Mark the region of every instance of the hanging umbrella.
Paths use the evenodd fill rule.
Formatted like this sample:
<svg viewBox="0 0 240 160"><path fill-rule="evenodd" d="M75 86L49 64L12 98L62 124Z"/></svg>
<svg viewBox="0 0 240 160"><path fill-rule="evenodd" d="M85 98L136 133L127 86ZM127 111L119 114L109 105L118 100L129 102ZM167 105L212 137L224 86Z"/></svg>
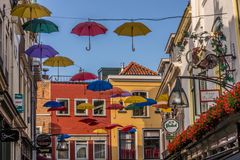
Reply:
<svg viewBox="0 0 240 160"><path fill-rule="evenodd" d="M59 30L58 31L58 26L52 22L48 20L42 19L34 19L32 20L31 20L23 24L22 26L24 30L33 32L34 33L47 33L58 32Z"/></svg>
<svg viewBox="0 0 240 160"><path fill-rule="evenodd" d="M135 133L137 131L135 130L137 129L133 128L129 130L128 133Z"/></svg>
<svg viewBox="0 0 240 160"><path fill-rule="evenodd" d="M64 141L66 139L71 137L71 135L67 134L62 134L57 137L58 141Z"/></svg>
<svg viewBox="0 0 240 160"><path fill-rule="evenodd" d="M43 104L45 105L42 106L47 107L51 107L52 108L57 107L61 107L64 105L59 102L55 101L49 101Z"/></svg>
<svg viewBox="0 0 240 160"><path fill-rule="evenodd" d="M123 132L127 132L136 126L130 125L126 125L128 126L124 126L121 130Z"/></svg>
<svg viewBox="0 0 240 160"><path fill-rule="evenodd" d="M77 74L76 73L73 77L72 76L70 80L73 81L79 81L92 80L97 79L97 76L92 73L88 72L81 72Z"/></svg>
<svg viewBox="0 0 240 160"><path fill-rule="evenodd" d="M105 93L108 94L116 94L121 93L124 91L120 88L118 87L114 87L111 89L106 91Z"/></svg>
<svg viewBox="0 0 240 160"><path fill-rule="evenodd" d="M140 96L132 96L128 97L127 99L125 99L124 103L140 103L148 101L144 98Z"/></svg>
<svg viewBox="0 0 240 160"><path fill-rule="evenodd" d="M166 109L170 107L166 104L162 104L158 103L151 106L159 109L160 108Z"/></svg>
<svg viewBox="0 0 240 160"><path fill-rule="evenodd" d="M127 22L123 24L117 28L114 32L120 36L128 36L132 37L132 51L135 51L133 40L133 37L136 36L142 36L146 35L150 32L152 31L146 26L142 23L138 22Z"/></svg>
<svg viewBox="0 0 240 160"><path fill-rule="evenodd" d="M113 129L117 127L124 127L122 125L118 124L112 124L107 126L106 125L105 129L109 130Z"/></svg>
<svg viewBox="0 0 240 160"><path fill-rule="evenodd" d="M127 91L123 91L120 93L118 93L110 95L110 98L125 97L131 96L133 95L129 92Z"/></svg>
<svg viewBox="0 0 240 160"><path fill-rule="evenodd" d="M28 56L36 58L40 58L40 59L44 58L53 57L58 54L60 54L57 51L50 46L49 45L37 44L38 45L34 45L28 48L25 52Z"/></svg>
<svg viewBox="0 0 240 160"><path fill-rule="evenodd" d="M58 67L58 77L59 75L59 67L65 67L69 66L74 65L74 62L70 59L66 57L62 56L57 56L49 58L43 62L43 65L53 67Z"/></svg>
<svg viewBox="0 0 240 160"><path fill-rule="evenodd" d="M35 3L31 3L29 4L20 4L15 7L11 10L11 14L12 16L16 16L24 18L30 18L30 19L34 18L38 18L46 16L50 16L51 14L51 12L45 7L39 4Z"/></svg>
<svg viewBox="0 0 240 160"><path fill-rule="evenodd" d="M124 108L124 106L120 104L116 103L117 104L111 104L105 108L107 109L114 110L118 110L119 109L120 110Z"/></svg>
<svg viewBox="0 0 240 160"><path fill-rule="evenodd" d="M78 105L77 104L77 109L84 110L88 109L92 109L95 107L91 104L87 103L82 103Z"/></svg>
<svg viewBox="0 0 240 160"><path fill-rule="evenodd" d="M63 106L59 107L52 107L47 110L48 112L53 111L67 111L67 108Z"/></svg>
<svg viewBox="0 0 240 160"><path fill-rule="evenodd" d="M99 80L92 82L88 84L87 88L88 90L97 91L104 91L112 89L112 87L111 83L108 82L103 80Z"/></svg>
<svg viewBox="0 0 240 160"><path fill-rule="evenodd" d="M161 111L167 113L168 113L172 112L172 108L160 108Z"/></svg>
<svg viewBox="0 0 240 160"><path fill-rule="evenodd" d="M87 123L88 124L93 122L97 122L97 120L96 119L88 118L84 118L80 120L80 122Z"/></svg>
<svg viewBox="0 0 240 160"><path fill-rule="evenodd" d="M107 131L104 129L96 129L92 132L94 133L99 134L107 134Z"/></svg>
<svg viewBox="0 0 240 160"><path fill-rule="evenodd" d="M138 106L134 104L131 104L127 106L126 105L125 110L136 110L141 109L145 106Z"/></svg>
<svg viewBox="0 0 240 160"><path fill-rule="evenodd" d="M86 123L90 126L94 126L100 123L96 121L88 123Z"/></svg>
<svg viewBox="0 0 240 160"><path fill-rule="evenodd" d="M134 103L135 106L143 107L146 106L150 106L157 103L154 99L148 98L145 99L148 101L139 103Z"/></svg>
<svg viewBox="0 0 240 160"><path fill-rule="evenodd" d="M87 51L91 50L91 42L90 37L93 36L99 35L101 34L105 34L107 30L107 28L106 28L102 25L98 23L94 22L83 22L78 24L72 29L71 33L75 34L79 36L88 36L89 40L89 46L87 47L86 48Z"/></svg>

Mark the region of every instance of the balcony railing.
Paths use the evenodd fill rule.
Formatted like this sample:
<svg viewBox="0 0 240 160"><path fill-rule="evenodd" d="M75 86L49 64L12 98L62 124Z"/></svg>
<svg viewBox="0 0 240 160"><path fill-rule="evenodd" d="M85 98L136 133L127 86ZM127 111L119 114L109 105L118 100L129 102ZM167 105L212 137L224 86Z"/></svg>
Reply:
<svg viewBox="0 0 240 160"><path fill-rule="evenodd" d="M72 76L58 75L53 75L49 77L49 80L55 82L70 82L70 80Z"/></svg>

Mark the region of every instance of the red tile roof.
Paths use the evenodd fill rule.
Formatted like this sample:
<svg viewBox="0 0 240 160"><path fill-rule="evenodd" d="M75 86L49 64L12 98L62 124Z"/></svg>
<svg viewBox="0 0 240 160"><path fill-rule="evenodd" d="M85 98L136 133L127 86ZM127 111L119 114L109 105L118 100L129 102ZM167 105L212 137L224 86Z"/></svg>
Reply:
<svg viewBox="0 0 240 160"><path fill-rule="evenodd" d="M129 65L125 67L119 74L120 75L146 75L153 76L157 76L157 73L141 65L136 63L137 62L132 62L128 64Z"/></svg>

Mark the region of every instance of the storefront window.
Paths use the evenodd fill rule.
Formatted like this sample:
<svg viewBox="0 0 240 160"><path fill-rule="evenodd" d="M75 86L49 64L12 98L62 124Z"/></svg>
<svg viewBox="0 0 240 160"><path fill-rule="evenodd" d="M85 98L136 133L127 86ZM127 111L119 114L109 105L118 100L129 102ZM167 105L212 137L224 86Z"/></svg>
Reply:
<svg viewBox="0 0 240 160"><path fill-rule="evenodd" d="M144 159L159 159L160 157L160 134L159 130L144 130Z"/></svg>
<svg viewBox="0 0 240 160"><path fill-rule="evenodd" d="M120 160L132 160L136 159L135 142L135 133L133 133L123 132L119 131L119 152Z"/></svg>
<svg viewBox="0 0 240 160"><path fill-rule="evenodd" d="M94 159L100 160L104 160L107 159L106 156L106 141L95 141L94 144Z"/></svg>
<svg viewBox="0 0 240 160"><path fill-rule="evenodd" d="M86 141L76 141L76 147L75 145L76 151L75 150L76 155L76 159L79 160L87 159L88 157L88 146Z"/></svg>
<svg viewBox="0 0 240 160"><path fill-rule="evenodd" d="M145 107L138 109L133 110L133 116L147 116L147 108L145 105ZM147 93L145 92L133 92L132 95L135 96L140 96L146 98L147 98Z"/></svg>
<svg viewBox="0 0 240 160"><path fill-rule="evenodd" d="M105 100L101 100L97 99L99 100L93 100L94 110L93 109L93 114L96 116L105 116L105 107L106 109L105 104Z"/></svg>

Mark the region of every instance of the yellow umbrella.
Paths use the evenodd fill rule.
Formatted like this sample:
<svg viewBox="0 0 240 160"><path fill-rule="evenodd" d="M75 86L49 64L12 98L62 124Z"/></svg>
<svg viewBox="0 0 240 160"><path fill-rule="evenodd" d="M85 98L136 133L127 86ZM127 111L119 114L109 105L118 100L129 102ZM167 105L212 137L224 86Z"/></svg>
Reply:
<svg viewBox="0 0 240 160"><path fill-rule="evenodd" d="M107 134L107 131L104 129L96 129L92 132L94 133L101 134Z"/></svg>
<svg viewBox="0 0 240 160"><path fill-rule="evenodd" d="M133 40L133 37L136 36L143 36L149 33L150 32L152 31L146 26L142 23L138 22L127 22L123 24L116 29L115 30L114 32L119 35L122 36L128 36L132 37L132 51L135 51Z"/></svg>
<svg viewBox="0 0 240 160"><path fill-rule="evenodd" d="M51 12L45 7L36 3L33 3L29 4L22 4L18 5L12 9L11 14L12 16L16 16L24 18L30 18L30 19L34 18L38 18L46 16L50 16L51 14Z"/></svg>
<svg viewBox="0 0 240 160"><path fill-rule="evenodd" d="M157 100L158 102L163 101L168 101L168 94L163 94L161 95L157 98Z"/></svg>
<svg viewBox="0 0 240 160"><path fill-rule="evenodd" d="M49 58L43 62L43 65L46 66L54 67L58 67L58 77L59 75L59 67L65 67L69 66L74 65L74 62L70 59L66 57L62 56L57 56Z"/></svg>
<svg viewBox="0 0 240 160"><path fill-rule="evenodd" d="M127 99L125 99L124 103L139 103L146 102L148 101L144 98L140 96L132 96L128 97Z"/></svg>
<svg viewBox="0 0 240 160"><path fill-rule="evenodd" d="M85 110L88 109L92 109L95 107L91 104L87 103L82 103L78 105L77 104L77 109Z"/></svg>
<svg viewBox="0 0 240 160"><path fill-rule="evenodd" d="M167 113L172 112L172 108L160 108L161 111Z"/></svg>

